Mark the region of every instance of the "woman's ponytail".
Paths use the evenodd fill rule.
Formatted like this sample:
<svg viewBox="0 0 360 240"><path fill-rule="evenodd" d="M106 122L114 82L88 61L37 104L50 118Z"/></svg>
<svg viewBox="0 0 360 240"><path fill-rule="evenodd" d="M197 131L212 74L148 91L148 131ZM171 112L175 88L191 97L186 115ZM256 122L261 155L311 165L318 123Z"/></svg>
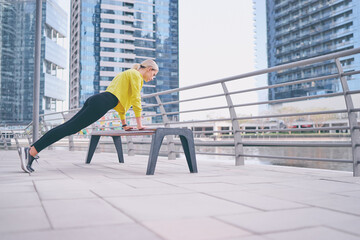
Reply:
<svg viewBox="0 0 360 240"><path fill-rule="evenodd" d="M133 65L132 69L134 69L139 70L141 66L141 65L137 63Z"/></svg>
<svg viewBox="0 0 360 240"><path fill-rule="evenodd" d="M154 70L159 71L159 68L155 61L150 59L148 59L144 61L140 64L137 64L139 63L133 65L132 69L140 70L138 69L142 68L150 67Z"/></svg>

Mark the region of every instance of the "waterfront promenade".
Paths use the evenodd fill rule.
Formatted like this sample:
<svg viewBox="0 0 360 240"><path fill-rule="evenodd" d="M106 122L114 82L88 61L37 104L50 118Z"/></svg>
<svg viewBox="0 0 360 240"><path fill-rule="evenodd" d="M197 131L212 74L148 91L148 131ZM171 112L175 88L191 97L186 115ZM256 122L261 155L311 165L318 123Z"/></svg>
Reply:
<svg viewBox="0 0 360 240"><path fill-rule="evenodd" d="M65 239L69 240L88 239L105 240L109 239L170 240L233 240L237 239L250 240L264 240L268 239L283 240L309 239L324 240L351 240L360 239L360 178L353 178L351 172L346 172L265 165L256 165L234 166L234 161L216 160L198 160L199 173L190 175L184 157L173 161L160 156L154 176L146 176L147 156L125 156L125 164L118 164L116 153L95 153L91 166L84 163L86 151L46 150L40 154L39 164L34 163L35 173L29 175L21 171L17 152L1 150L0 157L0 239L39 240Z"/></svg>

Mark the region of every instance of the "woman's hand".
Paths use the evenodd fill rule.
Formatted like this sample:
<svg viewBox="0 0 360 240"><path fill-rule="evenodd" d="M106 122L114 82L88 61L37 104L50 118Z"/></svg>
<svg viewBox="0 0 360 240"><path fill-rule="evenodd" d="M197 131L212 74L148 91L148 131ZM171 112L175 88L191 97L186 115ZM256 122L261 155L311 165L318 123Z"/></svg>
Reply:
<svg viewBox="0 0 360 240"><path fill-rule="evenodd" d="M141 117L136 117L137 127L138 130L143 130L150 129L146 126L143 126L141 121Z"/></svg>
<svg viewBox="0 0 360 240"><path fill-rule="evenodd" d="M138 128L137 126L138 130L145 130L149 127L143 126L138 126Z"/></svg>
<svg viewBox="0 0 360 240"><path fill-rule="evenodd" d="M134 129L134 127L129 126L125 126L122 128L126 131L128 131Z"/></svg>

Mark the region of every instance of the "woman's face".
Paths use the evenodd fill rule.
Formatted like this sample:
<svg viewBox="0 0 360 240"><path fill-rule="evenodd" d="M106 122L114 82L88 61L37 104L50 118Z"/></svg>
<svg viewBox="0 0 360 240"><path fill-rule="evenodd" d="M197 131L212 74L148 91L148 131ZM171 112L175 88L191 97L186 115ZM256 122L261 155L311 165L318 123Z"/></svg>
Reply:
<svg viewBox="0 0 360 240"><path fill-rule="evenodd" d="M146 68L146 71L143 77L145 82L147 82L152 81L158 72L158 71L151 68L152 67L147 67L149 68Z"/></svg>

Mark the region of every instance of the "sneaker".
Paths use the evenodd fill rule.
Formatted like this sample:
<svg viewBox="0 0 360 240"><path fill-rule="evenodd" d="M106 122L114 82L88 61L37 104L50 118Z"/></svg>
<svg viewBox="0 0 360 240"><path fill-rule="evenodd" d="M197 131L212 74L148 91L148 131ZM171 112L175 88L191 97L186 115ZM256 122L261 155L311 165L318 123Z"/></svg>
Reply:
<svg viewBox="0 0 360 240"><path fill-rule="evenodd" d="M18 152L21 162L21 167L24 172L29 173L31 172L26 168L27 162L25 158L26 155L23 155L24 152L25 154L25 149L23 147L19 147L21 148L18 148Z"/></svg>
<svg viewBox="0 0 360 240"><path fill-rule="evenodd" d="M35 171L32 167L32 165L33 161L38 159L40 157L34 157L30 155L30 149L31 148L28 147L24 148L25 162L27 162L26 167L26 168L29 172L33 172Z"/></svg>

